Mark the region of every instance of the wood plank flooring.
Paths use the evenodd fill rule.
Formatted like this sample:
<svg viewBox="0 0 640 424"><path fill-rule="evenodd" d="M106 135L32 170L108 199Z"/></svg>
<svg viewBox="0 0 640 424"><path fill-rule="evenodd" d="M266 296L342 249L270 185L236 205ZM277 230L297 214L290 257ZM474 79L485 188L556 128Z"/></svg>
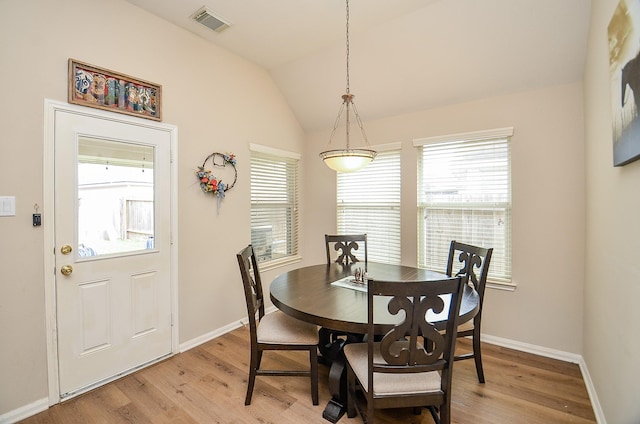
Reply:
<svg viewBox="0 0 640 424"><path fill-rule="evenodd" d="M201 424L206 423L271 423L275 424L328 423L321 414L330 397L327 385L328 367L320 365L319 406L312 406L308 379L296 377L257 377L251 406L244 406L249 356L248 329L240 328L209 342L78 397L52 407L21 422L25 424L48 423L62 424L125 423L157 424L168 423ZM516 423L521 424L577 423L596 423L595 418L578 365L520 352L484 343L483 349L486 384L478 384L473 360L456 362L453 377L452 422L468 424ZM376 410L376 424L401 423L434 423L427 410L418 416L408 410ZM301 352L266 352L263 358L264 366L298 363L302 369L308 364L308 357ZM362 423L361 417L349 419L344 415L339 424ZM459 351L469 350L468 340L459 340Z"/></svg>

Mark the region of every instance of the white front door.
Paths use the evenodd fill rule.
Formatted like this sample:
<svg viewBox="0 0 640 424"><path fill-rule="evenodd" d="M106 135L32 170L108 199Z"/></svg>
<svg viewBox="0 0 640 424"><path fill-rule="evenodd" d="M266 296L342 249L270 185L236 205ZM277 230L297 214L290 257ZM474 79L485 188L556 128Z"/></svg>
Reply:
<svg viewBox="0 0 640 424"><path fill-rule="evenodd" d="M57 110L55 114L54 147L55 262L56 314L59 395L62 399L82 392L172 353L171 226L171 198L170 133L153 125L129 120L112 119L71 111Z"/></svg>

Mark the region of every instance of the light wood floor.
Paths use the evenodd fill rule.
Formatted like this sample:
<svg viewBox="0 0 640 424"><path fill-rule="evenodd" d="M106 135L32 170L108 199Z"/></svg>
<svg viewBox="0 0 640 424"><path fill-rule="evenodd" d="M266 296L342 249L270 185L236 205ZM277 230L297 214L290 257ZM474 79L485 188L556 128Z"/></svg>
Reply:
<svg viewBox="0 0 640 424"><path fill-rule="evenodd" d="M244 406L249 355L248 329L241 328L207 343L73 399L52 407L21 422L28 423L84 424L89 423L270 423L278 424L329 423L322 418L322 412L330 397L327 385L328 367L320 365L320 405L312 406L308 379L296 377L257 377L251 406ZM596 423L581 374L577 365L485 344L483 348L486 383L482 385L477 382L473 360L456 362L453 379L452 423L476 424L523 423L529 424L570 423ZM409 410L381 410L376 412L376 423L433 423L432 417L426 410L418 417ZM297 352L267 352L262 360L265 366L275 366L279 363L299 362L302 368L309 357ZM362 423L361 417L349 419L344 415L339 424ZM458 343L460 350L468 349L469 343L464 339Z"/></svg>

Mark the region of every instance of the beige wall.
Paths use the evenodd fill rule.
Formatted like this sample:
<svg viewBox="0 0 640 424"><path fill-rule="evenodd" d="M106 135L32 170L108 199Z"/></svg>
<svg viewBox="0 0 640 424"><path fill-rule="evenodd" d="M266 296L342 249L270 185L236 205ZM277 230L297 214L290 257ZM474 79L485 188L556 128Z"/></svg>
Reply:
<svg viewBox="0 0 640 424"><path fill-rule="evenodd" d="M250 241L249 172L249 142L257 143L301 153L304 134L282 96L265 70L216 47L121 0L25 0L0 0L0 78L1 83L0 196L16 196L17 212L16 217L0 217L0 411L1 415L47 397L46 343L44 297L43 234L53 211L42 210L42 193L44 98L65 101L67 97L67 59L73 58L163 85L163 121L178 126L179 234L180 251L179 266L180 342L186 342L237 321L247 315L234 254ZM200 192L193 171L213 151L235 153L238 158L238 184L227 195L217 216L215 199ZM31 215L37 202L43 215L43 227L32 228Z"/></svg>
<svg viewBox="0 0 640 424"><path fill-rule="evenodd" d="M584 340L583 354L608 423L615 424L630 424L640 422L640 363L639 359L640 345L640 309L635 301L640 298L640 224L638 219L640 207L640 160L622 167L612 167L611 111L608 58L607 27L619 0L593 0L592 15L584 85L585 98L586 172L587 205Z"/></svg>
<svg viewBox="0 0 640 424"><path fill-rule="evenodd" d="M323 261L322 234L335 227L335 174L324 167L316 154L325 148L329 133L304 134L266 71L150 15L121 0L0 0L0 75L2 83L0 158L0 196L17 196L17 216L0 218L0 383L0 416L47 397L46 341L44 305L43 232L52 211L42 210L43 99L66 100L67 61L69 57L163 84L163 120L179 127L179 239L180 343L201 337L244 317L245 310L233 255L249 241L249 142L303 153L302 245L305 264ZM640 377L638 329L640 314L632 301L640 297L639 273L640 227L637 220L640 161L621 168L612 168L606 27L618 0L594 0L584 88L578 83L503 96L364 123L372 143L401 142L403 164L403 255L406 264L416 263L416 157L411 139L513 125L513 275L518 287L515 292L488 291L483 331L490 335L583 355L609 423L636 423L640 417ZM192 170L212 151L232 151L238 155L239 180L217 216L215 202L199 192ZM41 205L44 227L32 228L31 219L34 203ZM263 273L268 283L282 268Z"/></svg>
<svg viewBox="0 0 640 424"><path fill-rule="evenodd" d="M483 332L490 335L576 354L582 352L582 327L585 211L582 88L580 83L503 96L364 123L371 144L402 142L402 254L404 263L413 265L417 263L416 150L412 146L412 139L513 126L512 152L513 216L513 280L517 285L515 292L487 290L483 315ZM307 199L305 216L309 224L304 228L306 260L313 263L323 259L322 235L326 228L335 229L335 175L318 160L310 160L327 147L328 133L318 133L308 136L305 192L315 194ZM374 182L384 189L384 181ZM367 105L358 105L362 112Z"/></svg>

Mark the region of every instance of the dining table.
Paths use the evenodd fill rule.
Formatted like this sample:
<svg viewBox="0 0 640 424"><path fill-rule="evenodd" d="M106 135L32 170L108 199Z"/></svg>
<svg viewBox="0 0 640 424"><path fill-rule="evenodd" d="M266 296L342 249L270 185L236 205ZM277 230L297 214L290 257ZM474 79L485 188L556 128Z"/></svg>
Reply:
<svg viewBox="0 0 640 424"><path fill-rule="evenodd" d="M275 306L286 314L303 321L315 324L319 327L350 335L345 340L362 340L362 336L367 332L368 318L367 288L366 283L367 279L390 281L417 281L440 280L448 277L445 274L425 269L410 266L370 262L366 263L357 262L346 265L335 263L306 266L290 270L277 276L270 284L270 299ZM340 343L338 352L330 358L329 387L332 398L323 411L323 417L333 423L337 422L345 412L346 404L346 364L342 350L344 342ZM477 314L480 304L478 293L469 285L465 285L459 316L459 323L467 322ZM403 318L392 314L385 308L374 308L374 332L378 335L383 335ZM445 310L430 317L429 321L440 330L445 329L448 305L445 300ZM319 350L321 355L327 355L327 348L321 340ZM356 281L355 274L365 277Z"/></svg>

